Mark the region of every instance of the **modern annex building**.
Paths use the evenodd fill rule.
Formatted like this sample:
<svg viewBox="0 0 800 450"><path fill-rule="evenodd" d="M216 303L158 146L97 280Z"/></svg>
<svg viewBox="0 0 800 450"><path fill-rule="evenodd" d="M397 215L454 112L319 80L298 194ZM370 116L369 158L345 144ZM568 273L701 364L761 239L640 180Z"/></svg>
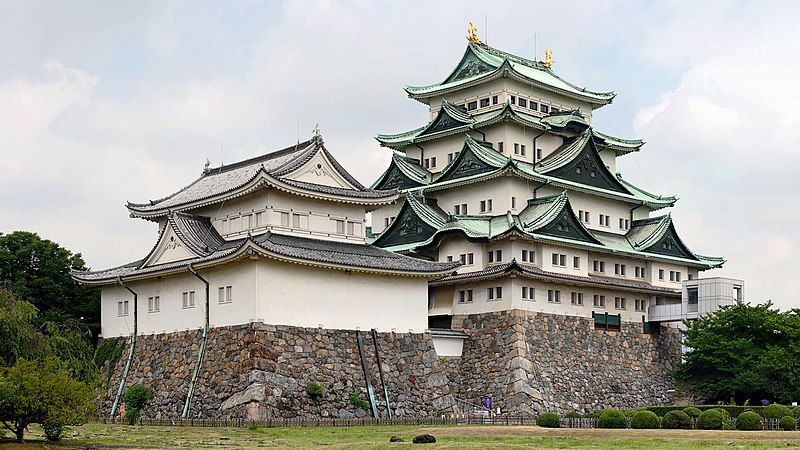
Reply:
<svg viewBox="0 0 800 450"><path fill-rule="evenodd" d="M677 202L676 196L653 194L627 181L616 169L617 158L630 157L641 149L643 142L610 136L592 128L592 112L612 102L614 92L597 92L571 84L553 73L549 51L545 62L522 58L485 45L472 33L466 52L451 73L439 84L405 88L410 97L430 107L430 123L404 133L377 135L378 142L393 150L392 163L371 188L376 189L399 189L405 194L401 201L372 213L375 246L433 261L463 263L457 273L431 282L430 326L449 328L453 316L514 309L590 317L594 316L598 326L618 327L621 321L649 322L648 307L681 303L681 282L696 279L702 271L722 266L723 258L703 256L691 250L680 237L667 209Z"/></svg>

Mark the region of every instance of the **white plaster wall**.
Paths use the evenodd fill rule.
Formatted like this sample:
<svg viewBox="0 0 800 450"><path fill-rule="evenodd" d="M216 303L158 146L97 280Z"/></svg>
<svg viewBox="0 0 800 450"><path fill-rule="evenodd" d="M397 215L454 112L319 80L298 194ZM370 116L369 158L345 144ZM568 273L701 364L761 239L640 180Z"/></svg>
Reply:
<svg viewBox="0 0 800 450"><path fill-rule="evenodd" d="M418 277L385 276L342 271L280 262L268 259L248 259L197 272L210 282L210 323L212 327L247 323L259 320L271 324L348 329L354 328L423 332L427 327L427 279ZM204 284L188 272L156 279L127 283L139 296L139 335L203 328L204 323ZM120 287L115 285L102 288L101 297L101 331L104 337L128 336L133 331L133 309L132 294ZM218 287L232 286L232 302L220 304L218 300ZM195 290L195 308L182 308L182 292ZM117 303L121 300L130 300L129 316L117 317ZM160 312L148 313L148 297L160 296Z"/></svg>
<svg viewBox="0 0 800 450"><path fill-rule="evenodd" d="M377 234L385 230L385 219L388 218L397 217L402 206L402 201L398 201L390 205L385 206L375 211L371 212L373 233Z"/></svg>
<svg viewBox="0 0 800 450"><path fill-rule="evenodd" d="M459 338L439 336L432 336L433 345L438 357L457 356L462 356L464 338Z"/></svg>
<svg viewBox="0 0 800 450"><path fill-rule="evenodd" d="M438 261L443 262L448 262L448 256L452 256L453 261L459 261L460 255L463 254L474 253L473 264L465 264L459 267L457 273L465 273L483 270L485 267L485 261L486 255L484 249L486 244L470 242L466 239L460 237L453 239L446 239L441 242L438 248Z"/></svg>
<svg viewBox="0 0 800 450"><path fill-rule="evenodd" d="M568 190L569 201L577 218L581 209L590 213L590 223L582 223L587 228L617 234L626 234L628 230L619 228L619 218L630 220L630 212L636 205L634 204L587 194L583 192ZM564 189L548 185L537 191L537 196L541 197L560 194ZM599 214L609 215L610 219L609 226L600 226ZM637 214L647 214L647 208L641 207L635 211L634 218L638 219Z"/></svg>
<svg viewBox="0 0 800 450"><path fill-rule="evenodd" d="M556 273L579 276L588 276L587 266L588 256L588 251L542 243L539 247L540 254L537 254L540 267L545 270ZM553 261L552 257L553 253L566 255L566 267L553 265ZM579 258L579 268L575 268L573 258L575 257Z"/></svg>
<svg viewBox="0 0 800 450"><path fill-rule="evenodd" d="M208 206L191 211L194 214L211 217L213 226L227 239L234 239L244 237L249 233L258 234L270 229L278 230L284 233L346 241L363 242L366 219L364 206L313 199L294 195L270 188L263 188L247 195L218 204ZM337 233L335 219L339 219L355 223L355 233L351 235L344 234ZM292 227L291 212L308 215L308 226L299 228ZM290 212L289 227L281 226L280 212Z"/></svg>
<svg viewBox="0 0 800 450"><path fill-rule="evenodd" d="M202 328L205 320L205 286L199 279L187 272L180 274L142 281L133 281L125 283L138 294L138 331L141 335ZM255 265L246 260L197 272L210 282L210 325L217 326L248 323L256 317L256 307L257 290ZM119 285L104 286L101 291L101 333L105 337L127 336L133 332L133 296ZM219 304L217 290L220 286L233 286L232 303ZM182 308L182 292L195 291L195 308ZM148 312L148 297L160 296L160 312ZM118 317L117 301L130 300L128 316Z"/></svg>
<svg viewBox="0 0 800 450"><path fill-rule="evenodd" d="M513 294L510 289L512 288L510 278L500 278L500 279L485 281L474 283L467 283L457 286L454 292L453 307L452 314L472 314L507 310L512 308L512 298ZM473 289L473 303L458 303L459 290ZM503 297L499 299L488 300L488 288L501 286L503 291Z"/></svg>
<svg viewBox="0 0 800 450"><path fill-rule="evenodd" d="M510 210L517 213L526 207L528 199L532 197L532 190L536 187L537 183L511 176L486 181L440 191L429 192L428 196L436 199L438 206L448 213L454 213L454 206L467 203L469 215L481 215L480 208L480 200L492 199L493 204L492 211L483 214L495 216L504 214ZM511 208L512 197L516 197L515 208Z"/></svg>
<svg viewBox="0 0 800 450"><path fill-rule="evenodd" d="M419 277L384 276L317 268L268 260L257 260L258 273L259 301L258 317L266 323L311 327L321 326L325 328L367 330L375 327L378 331L421 332L427 329L427 302L428 294L427 279Z"/></svg>

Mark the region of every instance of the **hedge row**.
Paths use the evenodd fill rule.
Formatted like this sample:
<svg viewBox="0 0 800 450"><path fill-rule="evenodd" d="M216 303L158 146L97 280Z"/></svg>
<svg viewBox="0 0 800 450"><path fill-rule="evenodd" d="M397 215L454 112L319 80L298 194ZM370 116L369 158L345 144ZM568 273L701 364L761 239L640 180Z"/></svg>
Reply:
<svg viewBox="0 0 800 450"><path fill-rule="evenodd" d="M796 418L800 418L800 406L794 408L775 404L766 407L762 406L715 405L694 405L687 408L696 409L702 411L713 409L721 409L727 411L731 417L738 417L742 413L748 411L752 411L757 413L764 418L773 418L778 419L786 415L786 411L791 411L790 415L792 415ZM651 411L662 417L671 411L682 411L686 412L687 407L680 406L651 406L642 409Z"/></svg>

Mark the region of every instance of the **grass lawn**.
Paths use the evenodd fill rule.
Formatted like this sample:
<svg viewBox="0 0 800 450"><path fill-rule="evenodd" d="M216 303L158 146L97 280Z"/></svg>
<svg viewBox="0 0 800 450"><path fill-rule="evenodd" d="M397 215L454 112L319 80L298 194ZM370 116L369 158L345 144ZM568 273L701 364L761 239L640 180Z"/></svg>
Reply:
<svg viewBox="0 0 800 450"><path fill-rule="evenodd" d="M800 448L800 432L765 431L754 432L681 430L611 430L589 429L550 429L522 426L459 426L437 427L398 426L332 427L284 427L251 429L239 428L162 427L150 426L133 427L117 425L88 424L70 430L62 443L55 445L43 441L40 432L34 428L28 436L30 440L21 445L5 440L0 446L0 450L59 448L277 448L285 447L304 448L391 448L412 446L411 439L418 434L429 433L437 438L436 448L527 448L646 449L781 448ZM388 443L392 434L404 439L405 443Z"/></svg>

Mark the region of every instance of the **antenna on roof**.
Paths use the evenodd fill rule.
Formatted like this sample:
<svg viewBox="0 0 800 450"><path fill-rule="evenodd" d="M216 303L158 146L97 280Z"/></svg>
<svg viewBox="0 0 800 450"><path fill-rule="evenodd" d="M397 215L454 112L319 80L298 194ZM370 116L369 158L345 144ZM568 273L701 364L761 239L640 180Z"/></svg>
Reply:
<svg viewBox="0 0 800 450"><path fill-rule="evenodd" d="M221 154L220 163L220 167L221 169L223 165L224 167L224 140L221 140Z"/></svg>
<svg viewBox="0 0 800 450"><path fill-rule="evenodd" d="M488 12L485 12L485 19L484 34L486 43L488 46Z"/></svg>
<svg viewBox="0 0 800 450"><path fill-rule="evenodd" d="M298 145L300 141L300 118L298 114L297 119L296 128L297 140Z"/></svg>
<svg viewBox="0 0 800 450"><path fill-rule="evenodd" d="M535 31L534 33L534 55L538 55L537 37L537 35Z"/></svg>

